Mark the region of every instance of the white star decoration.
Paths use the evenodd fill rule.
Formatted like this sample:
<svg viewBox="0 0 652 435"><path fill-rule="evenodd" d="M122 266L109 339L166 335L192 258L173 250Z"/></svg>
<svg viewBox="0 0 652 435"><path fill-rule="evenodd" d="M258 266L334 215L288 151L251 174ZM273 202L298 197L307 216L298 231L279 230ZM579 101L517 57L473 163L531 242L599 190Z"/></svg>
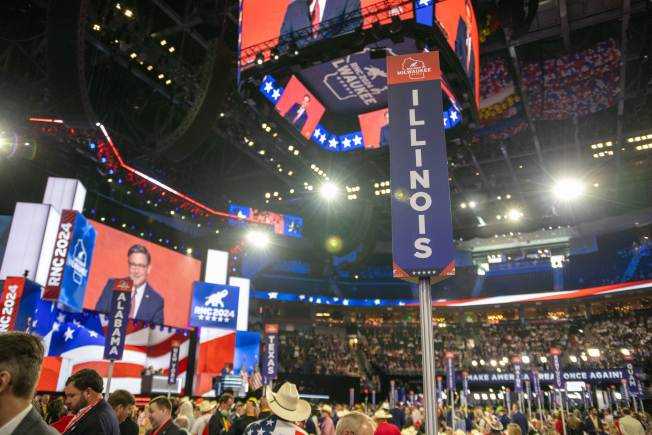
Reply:
<svg viewBox="0 0 652 435"><path fill-rule="evenodd" d="M272 93L272 98L276 99L277 100L280 96L280 90L278 89L274 89L274 91Z"/></svg>
<svg viewBox="0 0 652 435"><path fill-rule="evenodd" d="M322 145L326 140L326 135L324 135L322 134L319 139L319 141Z"/></svg>
<svg viewBox="0 0 652 435"><path fill-rule="evenodd" d="M251 430L247 431L246 435L252 435L253 431L250 429Z"/></svg>
<svg viewBox="0 0 652 435"><path fill-rule="evenodd" d="M362 138L357 135L353 138L354 145L358 146L361 145L362 141Z"/></svg>
<svg viewBox="0 0 652 435"><path fill-rule="evenodd" d="M73 338L73 334L74 330L69 327L68 327L65 333L64 334L65 340L63 341L66 341Z"/></svg>
<svg viewBox="0 0 652 435"><path fill-rule="evenodd" d="M419 0L419 5L423 6L427 6L430 5L430 0Z"/></svg>
<svg viewBox="0 0 652 435"><path fill-rule="evenodd" d="M277 299L278 293L279 292L272 292L268 293L270 299Z"/></svg>
<svg viewBox="0 0 652 435"><path fill-rule="evenodd" d="M456 111L452 110L451 110L450 114L450 118L452 121L456 121L458 119L458 115Z"/></svg>
<svg viewBox="0 0 652 435"><path fill-rule="evenodd" d="M345 138L342 142L344 146L344 148L350 147L351 145L351 140L349 138Z"/></svg>
<svg viewBox="0 0 652 435"><path fill-rule="evenodd" d="M64 313L62 311L56 318L59 323L61 323L65 322L66 317Z"/></svg>
<svg viewBox="0 0 652 435"><path fill-rule="evenodd" d="M58 331L57 332L59 331L60 324L56 322L54 324L53 322L53 326L52 330L54 331Z"/></svg>
<svg viewBox="0 0 652 435"><path fill-rule="evenodd" d="M337 146L338 142L335 138L331 138L329 142L329 147L331 147L335 148Z"/></svg>
<svg viewBox="0 0 652 435"><path fill-rule="evenodd" d="M321 134L321 132L319 128L316 128L313 133L313 137L314 136L317 138L319 138Z"/></svg>
<svg viewBox="0 0 652 435"><path fill-rule="evenodd" d="M272 83L270 82L266 82L265 84L264 91L268 93L272 91L273 87Z"/></svg>
<svg viewBox="0 0 652 435"><path fill-rule="evenodd" d="M266 425L272 425L274 424L272 420L267 420L266 423Z"/></svg>
<svg viewBox="0 0 652 435"><path fill-rule="evenodd" d="M305 298L305 296L304 295L300 295L299 298L300 300L304 300Z"/></svg>
<svg viewBox="0 0 652 435"><path fill-rule="evenodd" d="M265 430L261 428L256 431L258 435L263 435L265 431L263 431Z"/></svg>
<svg viewBox="0 0 652 435"><path fill-rule="evenodd" d="M98 333L94 331L90 330L89 329L89 333L92 338L96 338L98 337Z"/></svg>
<svg viewBox="0 0 652 435"><path fill-rule="evenodd" d="M343 305L348 305L349 303L349 301L345 299L343 301Z"/></svg>
<svg viewBox="0 0 652 435"><path fill-rule="evenodd" d="M77 326L81 326L81 324L78 320L74 319L73 319L72 323Z"/></svg>
<svg viewBox="0 0 652 435"><path fill-rule="evenodd" d="M375 299L377 300L374 300L375 305L379 305L380 304L380 300L379 299Z"/></svg>
<svg viewBox="0 0 652 435"><path fill-rule="evenodd" d="M203 315L199 315L199 320L204 320L204 316Z"/></svg>

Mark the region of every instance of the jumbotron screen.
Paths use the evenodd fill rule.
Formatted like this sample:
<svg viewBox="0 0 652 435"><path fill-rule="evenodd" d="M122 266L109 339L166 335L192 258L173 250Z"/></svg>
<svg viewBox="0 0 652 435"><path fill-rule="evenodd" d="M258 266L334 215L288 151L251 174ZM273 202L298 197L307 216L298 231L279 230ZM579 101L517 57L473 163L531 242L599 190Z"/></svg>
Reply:
<svg viewBox="0 0 652 435"><path fill-rule="evenodd" d="M84 303L84 309L109 314L114 279L119 278L133 279L136 292L131 304L132 308L129 318L147 323L164 325L179 328L187 328L189 319L192 297L193 283L200 279L201 261L191 257L96 222L91 223L97 231L97 235Z"/></svg>

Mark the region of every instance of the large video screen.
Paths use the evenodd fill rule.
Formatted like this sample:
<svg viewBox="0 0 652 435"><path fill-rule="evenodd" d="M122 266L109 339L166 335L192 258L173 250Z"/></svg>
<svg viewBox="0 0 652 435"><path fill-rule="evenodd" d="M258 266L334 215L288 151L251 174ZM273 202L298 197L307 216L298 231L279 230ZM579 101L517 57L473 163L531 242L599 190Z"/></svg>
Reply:
<svg viewBox="0 0 652 435"><path fill-rule="evenodd" d="M279 234L289 236L300 238L302 237L303 222L302 218L265 211L260 211L259 210L232 204L230 206L229 213L238 217L254 219L265 223L273 225L275 234ZM239 226L246 226L250 223L240 220Z"/></svg>
<svg viewBox="0 0 652 435"><path fill-rule="evenodd" d="M84 305L84 309L105 313L109 313L114 278L131 278L134 282L135 291L132 295L130 318L148 323L164 325L179 328L187 328L188 324L192 297L193 282L200 280L201 262L191 257L160 246L96 222L90 222L98 232L91 265Z"/></svg>
<svg viewBox="0 0 652 435"><path fill-rule="evenodd" d="M290 42L291 34L312 25L318 40L336 36L343 33L350 32L363 25L361 9L378 3L380 0L330 0L326 1L284 0L241 0L240 45L241 50L278 37L280 44ZM391 10L390 15L400 15L401 19L413 18L413 7L410 3ZM318 33L320 22L340 19L339 23L327 32ZM372 26L374 17L367 17L364 22L365 29ZM253 56L241 58L241 66L253 61ZM387 24L392 19L385 19L381 24ZM269 59L269 52L265 52L265 58ZM359 12L357 20L355 11Z"/></svg>
<svg viewBox="0 0 652 435"><path fill-rule="evenodd" d="M358 117L365 145L365 148L377 148L385 146L389 146L389 113L388 109L381 109L379 110L359 115Z"/></svg>
<svg viewBox="0 0 652 435"><path fill-rule="evenodd" d="M454 51L465 71L475 94L476 102L479 109L479 40L476 20L474 14L473 8L470 0L448 0L435 3L435 16L445 31L449 44Z"/></svg>
<svg viewBox="0 0 652 435"><path fill-rule="evenodd" d="M282 116L297 130L308 140L326 109L319 100L311 93L307 89L294 75L288 83L284 90L275 107L278 113Z"/></svg>

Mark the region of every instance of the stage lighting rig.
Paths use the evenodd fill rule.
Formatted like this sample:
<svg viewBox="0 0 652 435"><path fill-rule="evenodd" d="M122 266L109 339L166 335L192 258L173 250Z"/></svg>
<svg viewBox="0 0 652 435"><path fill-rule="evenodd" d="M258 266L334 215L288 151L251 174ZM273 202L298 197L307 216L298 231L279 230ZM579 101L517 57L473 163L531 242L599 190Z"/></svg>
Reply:
<svg viewBox="0 0 652 435"><path fill-rule="evenodd" d="M294 57L298 55L299 53L298 46L296 42L294 41L290 41L288 44L288 56L290 57Z"/></svg>
<svg viewBox="0 0 652 435"><path fill-rule="evenodd" d="M573 180L563 180L558 182L554 190L557 197L564 200L568 200L573 199L580 195L584 191L582 184L577 181Z"/></svg>
<svg viewBox="0 0 652 435"><path fill-rule="evenodd" d="M264 57L262 53L258 53L255 58L255 61L258 66L262 66L264 62Z"/></svg>
<svg viewBox="0 0 652 435"><path fill-rule="evenodd" d="M272 62L276 62L279 60L280 56L280 52L278 48L275 47L270 50L270 58Z"/></svg>
<svg viewBox="0 0 652 435"><path fill-rule="evenodd" d="M326 183L322 185L321 189L321 193L323 197L327 199L331 199L335 197L337 195L338 187L335 185L331 183Z"/></svg>
<svg viewBox="0 0 652 435"><path fill-rule="evenodd" d="M261 248L266 246L269 242L269 239L267 235L263 233L259 232L250 232L247 236L247 240L252 243L256 246Z"/></svg>
<svg viewBox="0 0 652 435"><path fill-rule="evenodd" d="M391 17L392 24L389 31L393 36L402 30L402 25L400 17L397 15L395 15Z"/></svg>

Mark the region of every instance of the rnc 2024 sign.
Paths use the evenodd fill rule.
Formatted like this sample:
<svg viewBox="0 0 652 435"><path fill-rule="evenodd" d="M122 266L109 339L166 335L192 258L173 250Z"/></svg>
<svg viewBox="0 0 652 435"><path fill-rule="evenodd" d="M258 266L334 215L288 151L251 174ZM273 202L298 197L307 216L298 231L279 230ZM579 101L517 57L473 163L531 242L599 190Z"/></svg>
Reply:
<svg viewBox="0 0 652 435"><path fill-rule="evenodd" d="M230 329L236 329L239 297L239 287L201 282L194 282L193 294L189 326L200 327L214 327Z"/></svg>

